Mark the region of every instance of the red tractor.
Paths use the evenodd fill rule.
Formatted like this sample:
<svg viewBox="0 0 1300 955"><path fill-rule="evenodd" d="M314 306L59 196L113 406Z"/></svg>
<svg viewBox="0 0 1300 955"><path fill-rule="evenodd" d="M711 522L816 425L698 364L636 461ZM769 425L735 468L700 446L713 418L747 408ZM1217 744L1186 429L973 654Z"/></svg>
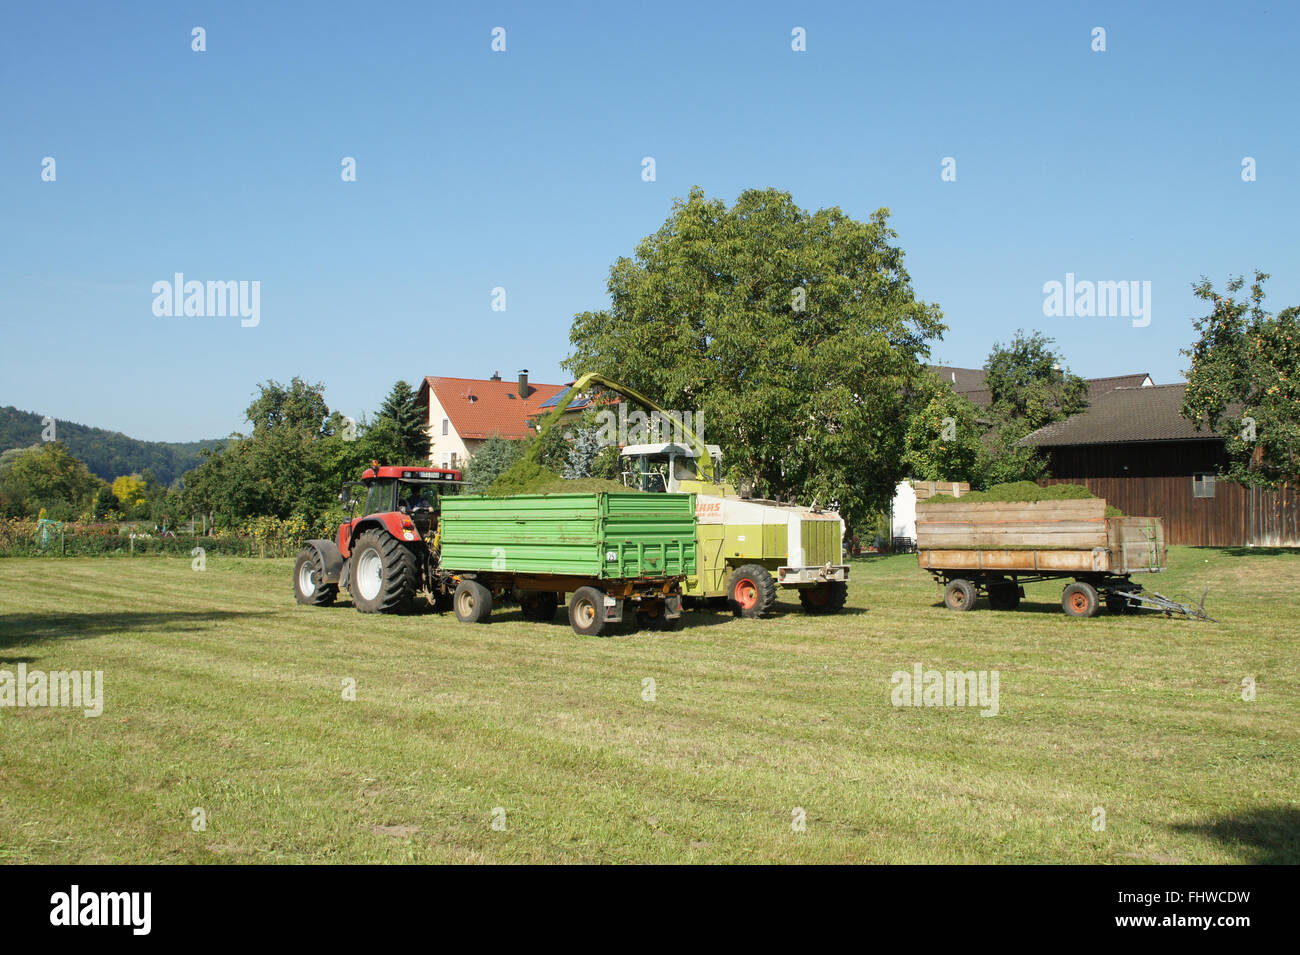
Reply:
<svg viewBox="0 0 1300 955"><path fill-rule="evenodd" d="M345 505L346 520L340 525L335 541L316 539L305 541L294 570L295 597L299 603L323 607L333 603L341 587L349 591L357 610L364 613L395 613L411 609L419 592L430 593L436 610L451 609L451 597L435 585L433 551L436 547L441 496L458 493L463 484L460 470L419 466L380 466L375 461L358 482L345 482L340 499ZM352 512L360 503L362 516L352 517Z"/></svg>

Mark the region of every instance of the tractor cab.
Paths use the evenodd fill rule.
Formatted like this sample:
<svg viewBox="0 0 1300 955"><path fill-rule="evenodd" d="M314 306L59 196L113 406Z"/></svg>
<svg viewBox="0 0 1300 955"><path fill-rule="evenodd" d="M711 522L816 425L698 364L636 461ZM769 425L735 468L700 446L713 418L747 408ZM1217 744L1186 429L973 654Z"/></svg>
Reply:
<svg viewBox="0 0 1300 955"><path fill-rule="evenodd" d="M417 466L409 467L375 465L364 471L359 482L346 482L339 499L344 503L350 523L372 516L387 514L399 515L402 521L409 521L422 538L426 538L436 529L441 496L458 493L464 482L460 470ZM360 508L360 514L353 518L353 508Z"/></svg>
<svg viewBox="0 0 1300 955"><path fill-rule="evenodd" d="M698 465L699 454L696 449L683 444L667 442L663 443L630 445L623 448L620 453L624 466L622 477L624 486L651 492L692 492L718 495L735 494L735 489L726 484L707 480L700 473ZM713 474L719 474L721 466L721 451L718 445L706 445L706 451L711 459Z"/></svg>

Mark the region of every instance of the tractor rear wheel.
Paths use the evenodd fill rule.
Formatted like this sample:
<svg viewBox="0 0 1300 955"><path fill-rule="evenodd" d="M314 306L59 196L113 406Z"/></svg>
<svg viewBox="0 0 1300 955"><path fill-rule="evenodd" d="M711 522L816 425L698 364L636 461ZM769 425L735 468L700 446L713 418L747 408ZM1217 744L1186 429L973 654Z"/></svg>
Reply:
<svg viewBox="0 0 1300 955"><path fill-rule="evenodd" d="M747 618L757 618L768 612L776 602L776 586L770 573L762 565L748 564L737 568L731 575L727 589L729 605L736 616Z"/></svg>
<svg viewBox="0 0 1300 955"><path fill-rule="evenodd" d="M813 587L799 590L800 602L805 612L812 615L831 614L838 613L845 606L847 595L847 583L842 581L831 581L818 584Z"/></svg>
<svg viewBox="0 0 1300 955"><path fill-rule="evenodd" d="M296 599L299 604L315 606L327 606L332 604L337 596L338 588L337 584L323 584L324 569L320 554L312 547L304 547L300 552L294 570L294 586Z"/></svg>
<svg viewBox="0 0 1300 955"><path fill-rule="evenodd" d="M454 610L459 621L467 623L479 623L486 622L490 614L492 606L492 594L488 588L474 580L462 579L459 583L453 596Z"/></svg>
<svg viewBox="0 0 1300 955"><path fill-rule="evenodd" d="M419 583L419 564L415 552L384 531L373 529L362 534L353 549L350 559L350 590L357 610L364 613L399 613L411 610Z"/></svg>

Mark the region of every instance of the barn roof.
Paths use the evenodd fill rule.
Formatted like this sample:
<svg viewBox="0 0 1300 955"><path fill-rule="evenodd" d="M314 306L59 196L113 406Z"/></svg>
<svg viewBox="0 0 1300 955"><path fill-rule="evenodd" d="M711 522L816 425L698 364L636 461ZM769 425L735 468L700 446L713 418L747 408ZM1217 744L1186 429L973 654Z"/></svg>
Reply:
<svg viewBox="0 0 1300 955"><path fill-rule="evenodd" d="M1048 425L1025 436L1019 443L1026 446L1053 447L1125 443L1223 439L1221 435L1207 428L1197 429L1193 422L1181 414L1186 385L1180 384L1140 387L1121 387L1098 396L1086 410L1065 420Z"/></svg>
<svg viewBox="0 0 1300 955"><path fill-rule="evenodd" d="M991 392L985 385L985 373L983 369L972 369L949 366L928 366L931 372L951 386L956 393L965 397L979 408L986 409L992 404ZM1102 395L1119 388L1140 387L1151 380L1147 372L1124 375L1085 379L1088 389L1087 399L1091 403Z"/></svg>

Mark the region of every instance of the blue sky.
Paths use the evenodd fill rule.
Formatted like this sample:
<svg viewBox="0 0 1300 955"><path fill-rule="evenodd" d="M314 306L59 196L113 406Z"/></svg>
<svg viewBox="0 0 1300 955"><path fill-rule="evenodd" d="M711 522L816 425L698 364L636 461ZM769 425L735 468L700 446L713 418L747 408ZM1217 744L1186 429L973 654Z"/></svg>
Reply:
<svg viewBox="0 0 1300 955"><path fill-rule="evenodd" d="M731 202L746 187L780 187L807 209L836 205L857 219L888 206L919 297L940 304L950 330L933 352L944 363L973 366L1022 326L1054 336L1072 370L1089 377L1148 370L1160 384L1180 379L1199 306L1190 284L1264 268L1273 308L1300 303L1296 6L1269 0L1243 4L675 3L633 4L419 4L160 3L8 4L0 33L0 314L0 403L156 440L192 440L237 430L256 383L269 378L323 380L329 405L355 417L374 409L397 377L531 372L534 380L559 381L573 313L605 306L608 266L656 228L693 184ZM188 279L261 282L261 324L244 329L237 318L154 316L152 284L179 271ZM1136 329L1127 318L1044 318L1043 283L1077 279L1152 282L1152 324ZM341 181L342 157L356 158L357 182ZM956 159L956 182L940 181L942 158ZM506 53L490 50L495 26L506 28ZM641 180L643 156L655 157L657 181ZM206 29L206 52L191 50L192 27ZM791 50L793 27L806 29L807 52ZM1257 181L1241 181L1244 156L1256 159ZM1106 52L1091 50L1095 26L1106 28ZM56 159L56 181L41 181L45 156ZM506 288L506 312L491 310L496 286Z"/></svg>

